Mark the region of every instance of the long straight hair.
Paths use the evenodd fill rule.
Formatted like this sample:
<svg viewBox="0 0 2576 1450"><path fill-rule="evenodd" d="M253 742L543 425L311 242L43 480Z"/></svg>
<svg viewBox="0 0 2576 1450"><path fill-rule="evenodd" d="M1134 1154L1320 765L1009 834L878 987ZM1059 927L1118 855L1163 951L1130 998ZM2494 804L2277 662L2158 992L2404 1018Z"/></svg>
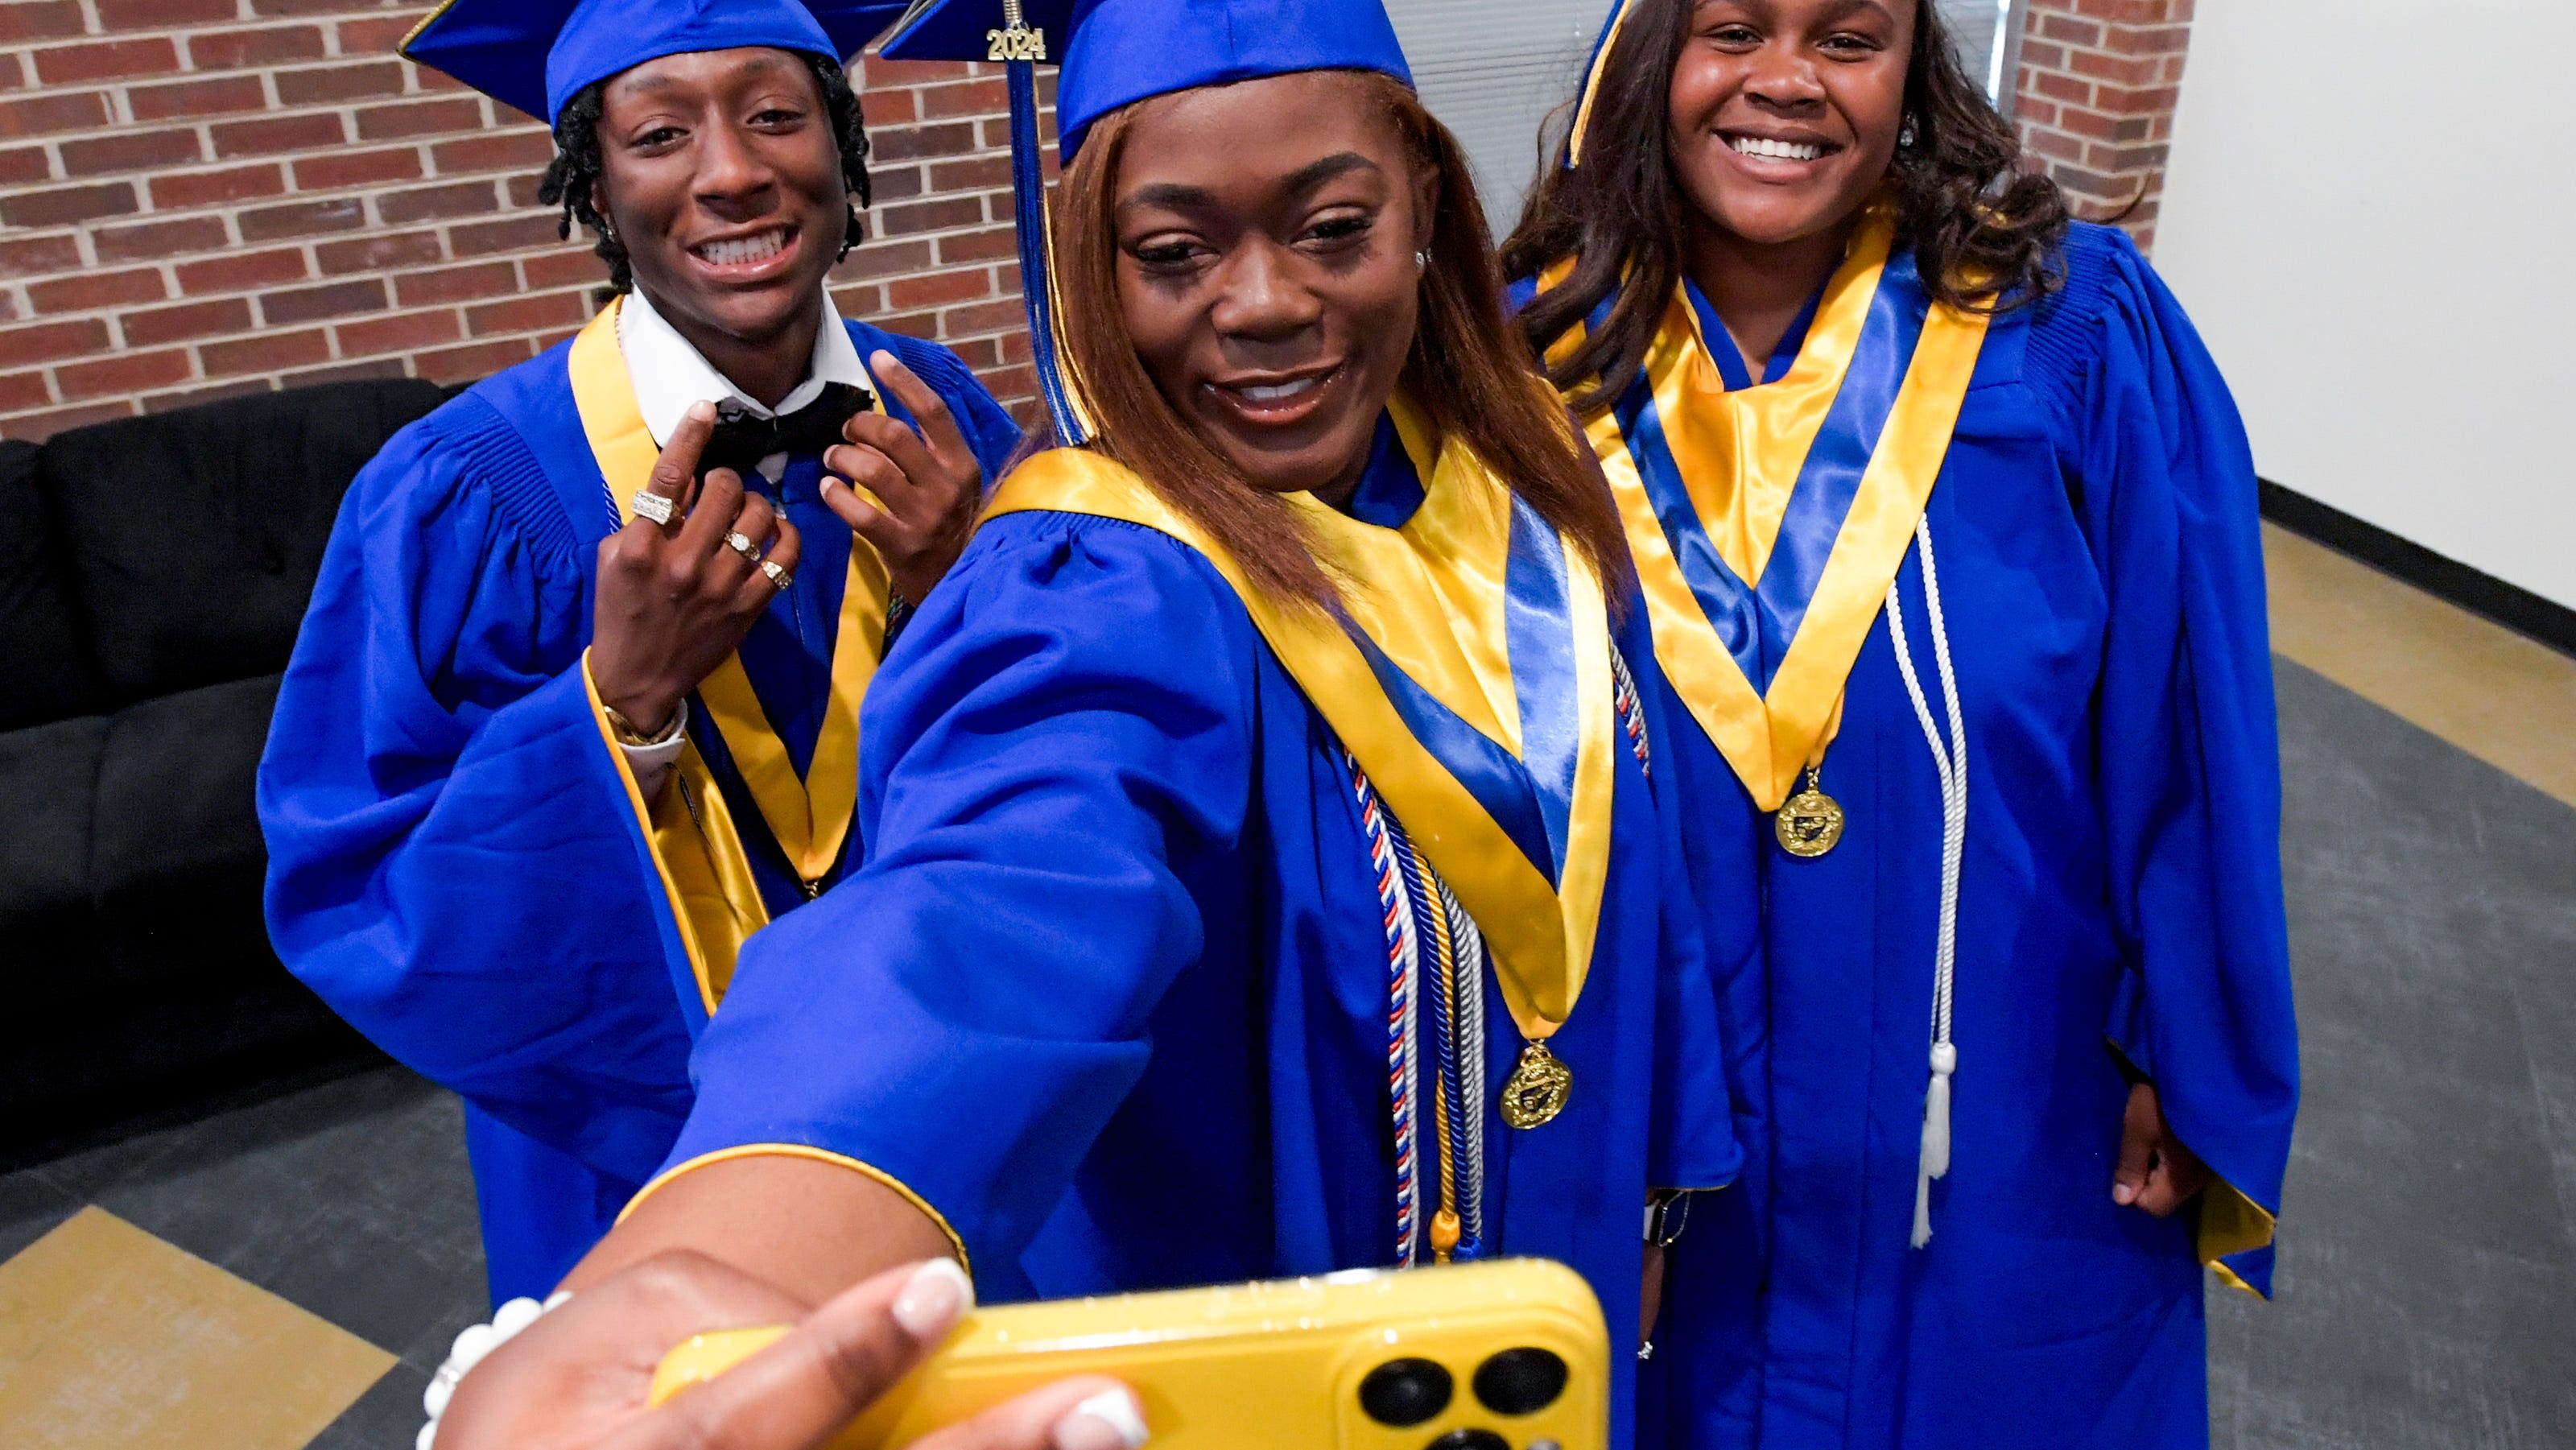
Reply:
<svg viewBox="0 0 2576 1450"><path fill-rule="evenodd" d="M1672 175L1667 139L1671 76L1691 35L1692 0L1635 0L1604 64L1578 168L1566 168L1562 147L1542 175L1518 227L1503 246L1502 268L1514 280L1532 277L1571 257L1572 273L1522 311L1521 326L1542 352L1614 297L1608 316L1548 371L1580 415L1607 410L1636 375L1683 274L1688 202ZM1936 301L1959 310L1997 312L2035 300L2056 284L2052 259L2070 224L2068 203L2054 180L2021 169L2019 137L1960 66L1935 0L1920 0L1901 113L1914 136L1896 152L1888 173L1901 245L1912 248L1925 288Z"/></svg>
<svg viewBox="0 0 2576 1450"><path fill-rule="evenodd" d="M1502 286L1483 212L1462 149L1407 88L1386 76L1356 70L1369 95L1393 120L1415 165L1435 169L1439 179L1417 326L1399 384L1451 447L1466 446L1590 560L1616 602L1630 574L1619 518L1560 404L1536 375L1537 359L1501 307ZM1255 586L1278 599L1335 609L1340 591L1315 556L1309 528L1285 499L1258 487L1186 423L1153 382L1137 354L1120 305L1114 211L1117 175L1132 128L1132 106L1095 123L1063 178L1055 229L1065 345L1096 425L1092 447L1129 468L1240 563Z"/></svg>

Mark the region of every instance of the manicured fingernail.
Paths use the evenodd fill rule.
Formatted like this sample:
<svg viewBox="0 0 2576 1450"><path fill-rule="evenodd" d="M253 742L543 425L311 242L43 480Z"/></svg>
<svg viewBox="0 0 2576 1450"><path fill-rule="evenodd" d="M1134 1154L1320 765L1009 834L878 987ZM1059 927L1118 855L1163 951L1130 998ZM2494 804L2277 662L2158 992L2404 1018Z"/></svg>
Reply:
<svg viewBox="0 0 2576 1450"><path fill-rule="evenodd" d="M970 1279L952 1259L940 1258L926 1261L917 1268L899 1293L890 1311L899 1325L917 1341L930 1342L943 1338L973 1306L974 1294Z"/></svg>
<svg viewBox="0 0 2576 1450"><path fill-rule="evenodd" d="M2137 1196L2137 1190L2126 1183L2115 1183L2112 1194L2116 1204L2127 1206L2133 1203Z"/></svg>
<svg viewBox="0 0 2576 1450"><path fill-rule="evenodd" d="M821 477L818 486L818 493L827 493L836 486L840 486L840 482L837 478L827 474Z"/></svg>
<svg viewBox="0 0 2576 1450"><path fill-rule="evenodd" d="M693 421L708 422L715 418L715 406L710 402L701 400L690 405L686 412L686 416Z"/></svg>
<svg viewBox="0 0 2576 1450"><path fill-rule="evenodd" d="M1120 1388L1103 1391L1080 1402L1051 1428L1050 1441L1053 1450L1138 1450L1150 1438L1140 1407L1130 1392Z"/></svg>

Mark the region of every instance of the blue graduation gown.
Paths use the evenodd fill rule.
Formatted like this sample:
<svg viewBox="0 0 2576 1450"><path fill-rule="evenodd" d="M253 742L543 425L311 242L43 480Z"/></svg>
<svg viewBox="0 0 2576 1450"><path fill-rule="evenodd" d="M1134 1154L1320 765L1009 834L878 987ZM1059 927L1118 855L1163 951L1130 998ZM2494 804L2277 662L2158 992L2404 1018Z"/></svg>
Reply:
<svg viewBox="0 0 2576 1450"><path fill-rule="evenodd" d="M464 1098L493 1296L543 1295L595 1241L668 1150L688 1109L689 1016L703 1010L622 779L595 722L578 662L590 636L596 546L618 523L572 398L565 344L479 384L394 437L348 491L282 688L257 786L270 860L265 907L273 939L288 967L381 1048ZM788 509L807 539L807 565L742 650L754 687L801 771L810 757L833 644L830 632L851 534L809 497L816 466L797 459L786 476ZM992 477L1017 445L1019 429L945 349L848 322L861 355L891 349L943 397ZM699 707L691 729L728 799L771 914L802 903L802 891Z"/></svg>
<svg viewBox="0 0 2576 1450"><path fill-rule="evenodd" d="M2228 389L2177 304L2121 232L2079 225L2065 247L2065 290L1993 324L1927 509L1969 745L1971 792L1959 913L1952 1169L1931 1187L1932 1240L1909 1248L1925 1090L1942 826L1939 780L1879 614L1854 668L1821 783L1849 812L1845 837L1819 860L1789 857L1703 732L1674 731L1693 850L1762 861L1765 947L1722 989L1745 1171L1737 1189L1702 1202L1675 1253L1664 1340L1649 1375L1677 1445L1799 1447L2201 1446L2207 1443L2205 1331L2192 1211L2159 1221L2110 1199L2127 1087L2119 1057L2154 1079L2176 1134L2249 1199L2277 1210L2298 1086L2278 847L2279 783L2254 472ZM1913 658L1939 713L1919 554L1910 550L1899 579ZM2247 1286L2269 1290L2269 1246L2227 1261Z"/></svg>
<svg viewBox="0 0 2576 1450"><path fill-rule="evenodd" d="M754 938L696 1052L699 1094L673 1164L752 1144L820 1149L892 1181L949 1228L988 1301L1262 1278L1389 1263L1395 1242L1385 924L1343 749L1208 557L1155 528L1081 513L1030 510L991 518L901 640L902 666L874 687L865 706L861 811L870 859L850 882ZM1508 1130L1486 1101L1490 1252L1556 1258L1586 1274L1608 1315L1625 1444L1638 1299L1640 1206L1649 1183L1705 1188L1731 1179L1739 1160L1727 1119L1712 992L1663 773L1620 748L1600 934L1578 1005L1548 1045L1574 1074L1563 1116L1532 1131ZM1498 1010L1489 1043L1488 1084L1504 1082L1521 1045ZM1617 634L1626 659L1652 672L1640 609ZM1675 735L1649 707L1652 751Z"/></svg>

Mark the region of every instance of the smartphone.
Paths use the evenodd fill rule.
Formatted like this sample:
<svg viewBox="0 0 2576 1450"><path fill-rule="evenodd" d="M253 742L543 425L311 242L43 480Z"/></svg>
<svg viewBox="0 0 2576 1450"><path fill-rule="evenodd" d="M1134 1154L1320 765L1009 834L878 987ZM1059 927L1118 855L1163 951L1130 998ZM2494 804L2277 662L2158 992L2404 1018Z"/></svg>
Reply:
<svg viewBox="0 0 2576 1450"><path fill-rule="evenodd" d="M1508 1259L1410 1270L1371 1270L1233 1286L1020 1304L978 1310L961 1323L948 1342L831 1443L834 1450L893 1448L1069 1374L1108 1374L1134 1389L1143 1406L1156 1450L1607 1450L1609 1381L1608 1339L1597 1300L1580 1276L1553 1261ZM696 1335L667 1354L650 1390L655 1405L730 1368L788 1332L782 1326Z"/></svg>

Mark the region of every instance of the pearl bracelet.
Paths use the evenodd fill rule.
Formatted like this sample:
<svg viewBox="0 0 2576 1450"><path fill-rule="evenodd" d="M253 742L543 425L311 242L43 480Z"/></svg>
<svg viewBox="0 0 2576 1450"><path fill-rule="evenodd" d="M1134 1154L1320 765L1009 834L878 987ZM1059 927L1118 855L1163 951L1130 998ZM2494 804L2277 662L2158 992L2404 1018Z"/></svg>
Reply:
<svg viewBox="0 0 2576 1450"><path fill-rule="evenodd" d="M528 1297L515 1298L498 1307L492 1322L471 1325L457 1335L448 1357L432 1378L422 1399L428 1420L417 1437L414 1450L431 1450L442 1415L461 1379L493 1351L571 1297L569 1291L559 1291L541 1303Z"/></svg>

